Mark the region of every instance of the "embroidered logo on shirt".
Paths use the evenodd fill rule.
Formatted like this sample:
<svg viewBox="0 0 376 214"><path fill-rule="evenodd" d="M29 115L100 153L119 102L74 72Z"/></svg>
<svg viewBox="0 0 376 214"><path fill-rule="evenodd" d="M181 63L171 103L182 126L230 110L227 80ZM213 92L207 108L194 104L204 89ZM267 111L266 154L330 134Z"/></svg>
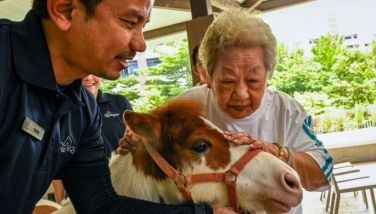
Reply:
<svg viewBox="0 0 376 214"><path fill-rule="evenodd" d="M117 117L121 114L117 113L113 113L109 111L107 111L104 115L104 117L108 118L111 117Z"/></svg>
<svg viewBox="0 0 376 214"><path fill-rule="evenodd" d="M76 151L76 147L73 144L72 140L69 135L65 140L60 142L60 151L63 153L68 152L72 154Z"/></svg>

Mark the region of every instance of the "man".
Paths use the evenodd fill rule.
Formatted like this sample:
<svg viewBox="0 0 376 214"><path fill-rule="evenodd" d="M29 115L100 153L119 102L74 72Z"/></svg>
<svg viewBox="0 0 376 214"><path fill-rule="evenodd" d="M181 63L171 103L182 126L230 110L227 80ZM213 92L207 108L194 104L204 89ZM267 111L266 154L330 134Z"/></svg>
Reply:
<svg viewBox="0 0 376 214"><path fill-rule="evenodd" d="M199 81L197 84L197 85L201 85L209 83L208 82L208 77L206 72L199 57L199 50L200 44L199 42L192 50L191 60L192 62L192 69L195 74L199 77Z"/></svg>
<svg viewBox="0 0 376 214"><path fill-rule="evenodd" d="M117 149L119 140L124 134L125 127L124 123L122 119L122 113L126 110L132 110L131 105L127 98L121 95L117 94L103 93L100 89L101 82L101 78L94 75L87 75L83 80L83 84L93 95L99 107L102 119L103 126L102 127L102 134L105 145L109 156Z"/></svg>
<svg viewBox="0 0 376 214"><path fill-rule="evenodd" d="M117 195L112 186L108 166L108 161L101 134L101 121L98 107L89 92L83 88L81 79L90 74L113 80L120 76L120 71L128 66L126 61L133 58L137 51L144 51L146 47L142 31L143 26L148 21L153 2L148 0L34 0L33 8L20 23L0 19L0 184L0 211L6 213L31 213L35 204L42 196L54 178L61 179L78 213L167 213L171 212L190 213L204 213L213 211L209 206L188 204L172 206L156 204Z"/></svg>

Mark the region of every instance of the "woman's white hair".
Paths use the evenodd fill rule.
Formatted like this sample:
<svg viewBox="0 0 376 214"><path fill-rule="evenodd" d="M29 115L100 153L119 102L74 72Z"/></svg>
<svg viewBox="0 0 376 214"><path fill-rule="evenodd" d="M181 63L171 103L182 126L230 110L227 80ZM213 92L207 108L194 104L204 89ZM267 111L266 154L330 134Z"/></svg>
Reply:
<svg viewBox="0 0 376 214"><path fill-rule="evenodd" d="M232 9L219 14L207 30L200 46L199 53L200 58L210 78L212 77L215 63L218 56L225 52L227 48L234 47L262 47L264 54L264 61L269 77L271 76L277 61L277 44L276 39L272 32L270 27L260 18L243 9Z"/></svg>

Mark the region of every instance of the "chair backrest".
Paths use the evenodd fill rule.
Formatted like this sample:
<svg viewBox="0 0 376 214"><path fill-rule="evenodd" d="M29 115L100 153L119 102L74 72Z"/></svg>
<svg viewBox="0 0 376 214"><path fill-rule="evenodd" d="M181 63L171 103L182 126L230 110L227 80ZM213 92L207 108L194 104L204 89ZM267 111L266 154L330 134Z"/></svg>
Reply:
<svg viewBox="0 0 376 214"><path fill-rule="evenodd" d="M338 169L346 167L351 167L354 165L350 162L341 162L343 163L338 163L334 164L333 169Z"/></svg>
<svg viewBox="0 0 376 214"><path fill-rule="evenodd" d="M352 166L348 166L350 167L344 167L336 169L333 169L333 176L341 175L351 173L358 172L360 171L359 168Z"/></svg>

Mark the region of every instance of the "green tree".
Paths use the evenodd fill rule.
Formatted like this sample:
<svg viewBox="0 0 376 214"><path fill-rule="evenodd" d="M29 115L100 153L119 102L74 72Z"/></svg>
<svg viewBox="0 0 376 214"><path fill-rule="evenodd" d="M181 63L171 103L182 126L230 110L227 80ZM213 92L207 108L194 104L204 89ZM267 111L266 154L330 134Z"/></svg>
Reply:
<svg viewBox="0 0 376 214"><path fill-rule="evenodd" d="M305 57L304 51L299 49L290 51L286 49L283 45L278 48L280 58L273 79L269 82L276 88L293 96L298 95L300 98L306 96L311 100L314 94L319 99L326 96L329 98L326 102L304 102L310 103L309 108L315 112L322 112L324 107L323 104L334 107L343 107L347 109L353 108L357 104L373 104L376 100L376 74L375 70L376 46L374 41L371 45L370 51L362 51L358 49L351 49L345 46L343 38L336 36L328 35L322 37L316 42L311 51L312 57Z"/></svg>
<svg viewBox="0 0 376 214"><path fill-rule="evenodd" d="M137 76L130 76L126 78L121 78L117 80L113 81L107 80L102 80L101 89L106 92L120 94L126 97L127 97L128 100L132 101L140 98L141 96L138 89L139 87L139 80Z"/></svg>
<svg viewBox="0 0 376 214"><path fill-rule="evenodd" d="M145 69L147 70L139 70L137 75L130 76L113 81L104 80L101 87L104 91L121 94L127 97L136 111L145 112L163 104L165 101L174 97L192 86L192 81L187 40L185 39L181 41L172 42L165 44L165 47L172 51L169 53L159 52L161 61L159 65Z"/></svg>
<svg viewBox="0 0 376 214"><path fill-rule="evenodd" d="M280 45L278 49L279 61L275 69L274 74L272 78L269 83L278 89L292 95L295 93L316 92L320 92L323 90L323 86L320 84L315 84L319 81L319 76L316 72L321 69L321 65L312 61L308 59L304 56L304 51L300 49L289 51L287 49L284 45Z"/></svg>
<svg viewBox="0 0 376 214"><path fill-rule="evenodd" d="M166 44L166 46L174 48L175 50L172 54L168 54L168 55L161 53L161 62L158 66L147 69L144 73L147 77L145 84L147 89L155 89L159 91L164 96L169 99L179 94L187 89L192 86L192 80L187 40L185 39L179 42L171 42Z"/></svg>

